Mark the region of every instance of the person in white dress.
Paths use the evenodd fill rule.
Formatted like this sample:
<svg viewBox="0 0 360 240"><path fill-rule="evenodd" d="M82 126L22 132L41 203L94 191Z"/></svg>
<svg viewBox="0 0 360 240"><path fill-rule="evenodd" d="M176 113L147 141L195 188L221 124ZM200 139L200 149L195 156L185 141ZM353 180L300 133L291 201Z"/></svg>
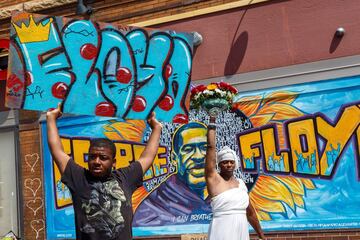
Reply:
<svg viewBox="0 0 360 240"><path fill-rule="evenodd" d="M205 170L205 175L208 191L211 198L211 204L213 217L209 227L208 240L249 240L248 222L251 224L260 239L266 239L259 222L254 208L249 201L248 191L244 182L240 179L236 179L233 174L238 164L236 153L227 146L220 150L216 156L216 130L215 117L210 117L210 123L208 127L207 139L208 143L206 155ZM220 173L216 171L216 162L217 160Z"/></svg>

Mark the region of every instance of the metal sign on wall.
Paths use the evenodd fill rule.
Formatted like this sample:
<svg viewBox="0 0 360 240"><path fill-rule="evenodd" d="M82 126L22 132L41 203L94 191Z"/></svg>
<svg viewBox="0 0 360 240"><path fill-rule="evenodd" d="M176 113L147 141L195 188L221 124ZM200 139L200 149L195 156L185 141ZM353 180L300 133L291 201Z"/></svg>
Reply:
<svg viewBox="0 0 360 240"><path fill-rule="evenodd" d="M251 201L255 207L262 226L267 231L306 230L353 228L360 228L360 127L360 76L355 76L238 94L232 112L224 112L218 117L217 140L217 149L227 144L241 156L240 162L241 170L236 172L236 176L243 179L247 185ZM187 124L164 123L160 147L152 167L145 173L143 186L138 189L133 196L134 221L133 228L134 236L149 236L169 234L185 234L206 233L212 216L205 184L203 168L206 149L206 125L209 119L205 113L191 111L189 115L191 121ZM65 150L79 164L87 168L86 157L90 137L106 137L114 141L117 147L117 167L127 166L130 162L138 158L149 135L148 128L143 120L121 121L109 118L83 117L59 119L59 129ZM47 239L75 238L73 212L69 190L61 183L59 172L54 166L46 141L46 125L42 124L46 203ZM181 149L196 136L196 143L186 155ZM196 176L199 181L192 181L191 175Z"/></svg>
<svg viewBox="0 0 360 240"><path fill-rule="evenodd" d="M56 107L58 103L62 103L63 112L67 113L113 117L128 119L146 119L152 111L156 112L158 119L170 122L186 122L188 114L185 102L189 87L192 62L193 34L187 33L181 33L120 26L83 20L77 20L58 17L37 15L26 13L17 13L12 15L11 24L11 45L9 51L9 64L6 94L6 107L43 111Z"/></svg>

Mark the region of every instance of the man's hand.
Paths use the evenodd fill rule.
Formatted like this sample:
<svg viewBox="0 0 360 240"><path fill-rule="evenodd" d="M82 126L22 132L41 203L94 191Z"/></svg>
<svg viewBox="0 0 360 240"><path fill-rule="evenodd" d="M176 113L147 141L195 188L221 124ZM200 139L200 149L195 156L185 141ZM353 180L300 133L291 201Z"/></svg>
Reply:
<svg viewBox="0 0 360 240"><path fill-rule="evenodd" d="M46 116L47 120L55 120L62 116L61 107L61 103L58 103L58 104L57 108L47 111Z"/></svg>
<svg viewBox="0 0 360 240"><path fill-rule="evenodd" d="M155 112L152 112L150 116L147 121L151 128L153 130L157 128L162 129L162 124L156 119L156 115Z"/></svg>
<svg viewBox="0 0 360 240"><path fill-rule="evenodd" d="M216 123L216 117L214 116L210 116L210 123Z"/></svg>

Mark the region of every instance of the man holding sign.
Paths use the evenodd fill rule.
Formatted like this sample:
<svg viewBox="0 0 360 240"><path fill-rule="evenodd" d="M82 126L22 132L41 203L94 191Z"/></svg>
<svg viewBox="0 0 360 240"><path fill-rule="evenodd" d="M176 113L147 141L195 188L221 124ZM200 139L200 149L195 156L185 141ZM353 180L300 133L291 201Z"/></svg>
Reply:
<svg viewBox="0 0 360 240"><path fill-rule="evenodd" d="M142 186L143 175L152 164L158 149L162 126L157 120L153 112L147 122L151 126L152 132L146 147L138 160L131 163L128 167L115 169L116 158L115 160L116 150L114 143L107 139L95 139L91 141L89 149L88 160L88 170L83 168L76 164L72 158L65 153L60 138L56 124L57 118L61 116L60 105L58 108L47 113L48 144L53 158L60 171L63 183L69 188L72 196L75 215L76 235L76 239L119 239L123 240L132 239L132 221L133 215L131 199L133 193L138 187Z"/></svg>

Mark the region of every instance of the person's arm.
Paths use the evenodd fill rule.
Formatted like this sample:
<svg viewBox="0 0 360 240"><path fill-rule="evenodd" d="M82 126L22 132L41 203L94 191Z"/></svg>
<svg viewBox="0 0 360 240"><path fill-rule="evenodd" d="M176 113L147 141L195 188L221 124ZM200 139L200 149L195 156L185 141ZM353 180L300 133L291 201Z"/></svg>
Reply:
<svg viewBox="0 0 360 240"><path fill-rule="evenodd" d="M155 118L155 114L153 111L148 120L148 124L149 124L152 130L152 131L146 146L140 157L138 161L140 162L143 172L144 173L147 171L152 164L156 155L158 151L159 144L162 128L162 124Z"/></svg>
<svg viewBox="0 0 360 240"><path fill-rule="evenodd" d="M57 108L53 110L47 112L46 116L47 122L47 139L50 150L52 157L56 164L61 174L61 176L64 172L67 164L70 158L64 151L57 128L56 121L62 114L60 108L60 103Z"/></svg>
<svg viewBox="0 0 360 240"><path fill-rule="evenodd" d="M248 221L254 229L256 232L259 238L265 240L265 237L260 225L259 221L257 217L256 212L254 208L251 203L250 201L249 204L249 205L246 210L247 217Z"/></svg>
<svg viewBox="0 0 360 240"><path fill-rule="evenodd" d="M205 174L206 178L211 178L216 172L216 127L215 123L216 121L214 117L210 117L210 122L208 126L207 135L207 149L206 153L205 170Z"/></svg>
<svg viewBox="0 0 360 240"><path fill-rule="evenodd" d="M207 185L208 191L211 197L215 196L217 194L216 187L218 184L220 180L219 181L219 176L216 170L216 127L215 123L216 121L215 117L210 117L210 122L208 126L207 135L207 148L205 162L205 177Z"/></svg>

